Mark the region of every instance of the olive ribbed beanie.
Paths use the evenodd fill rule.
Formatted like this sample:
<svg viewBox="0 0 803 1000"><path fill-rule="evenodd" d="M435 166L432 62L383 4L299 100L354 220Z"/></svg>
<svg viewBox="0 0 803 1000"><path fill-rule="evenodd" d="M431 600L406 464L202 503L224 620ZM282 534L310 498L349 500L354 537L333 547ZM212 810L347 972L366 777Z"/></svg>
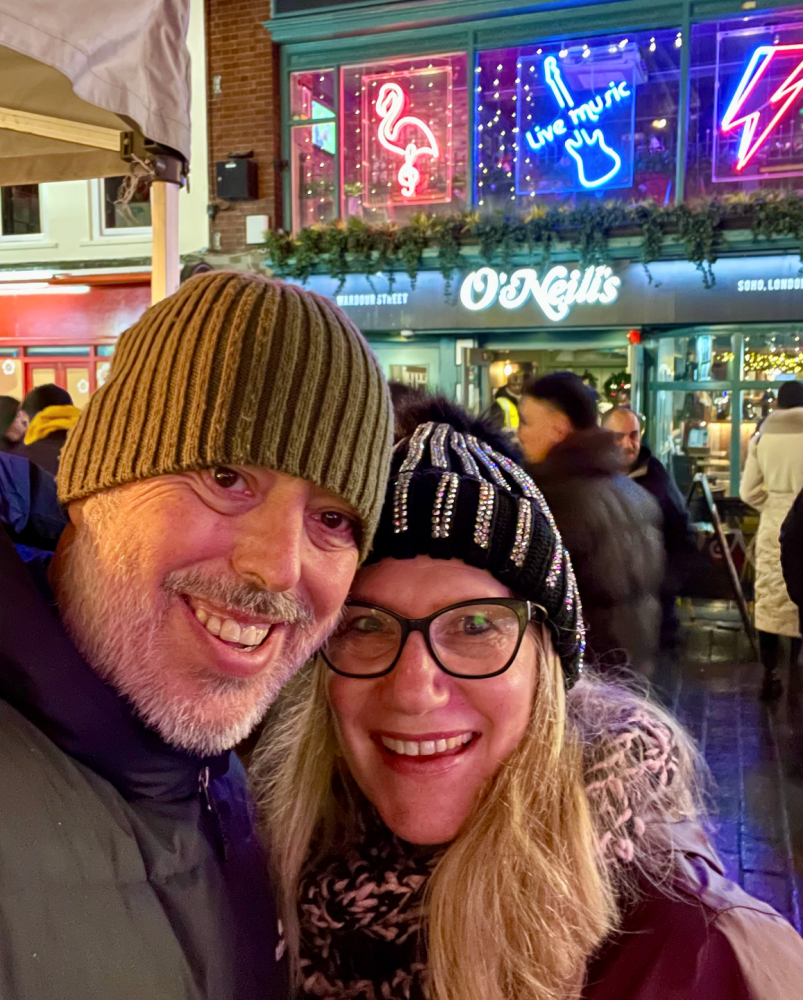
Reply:
<svg viewBox="0 0 803 1000"><path fill-rule="evenodd" d="M108 380L89 400L61 453L58 476L59 500L66 503L121 484L160 475L223 465L257 465L309 480L347 501L362 518L361 559L367 553L379 518L387 481L393 420L389 394L378 362L355 326L330 300L292 285L241 272L216 272L197 275L152 308L120 337Z"/></svg>

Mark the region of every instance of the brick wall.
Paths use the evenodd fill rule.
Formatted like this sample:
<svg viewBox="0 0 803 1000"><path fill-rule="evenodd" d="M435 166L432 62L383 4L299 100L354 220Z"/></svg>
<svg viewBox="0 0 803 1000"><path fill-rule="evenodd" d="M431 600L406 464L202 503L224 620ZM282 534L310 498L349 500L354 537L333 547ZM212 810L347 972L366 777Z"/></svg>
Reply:
<svg viewBox="0 0 803 1000"><path fill-rule="evenodd" d="M220 209L210 223L210 249L231 253L246 250L246 216L268 214L271 227L282 225L280 176L276 164L280 151L280 96L277 49L263 25L270 17L270 0L206 0L206 21L210 202ZM215 162L226 159L229 153L252 149L259 168L259 200L243 202L223 202L215 196Z"/></svg>

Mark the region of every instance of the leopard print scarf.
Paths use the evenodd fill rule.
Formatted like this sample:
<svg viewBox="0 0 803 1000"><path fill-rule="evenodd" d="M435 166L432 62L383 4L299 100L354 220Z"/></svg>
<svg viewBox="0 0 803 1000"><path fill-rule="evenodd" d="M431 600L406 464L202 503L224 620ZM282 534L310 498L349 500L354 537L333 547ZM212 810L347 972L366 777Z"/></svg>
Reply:
<svg viewBox="0 0 803 1000"><path fill-rule="evenodd" d="M424 936L420 933L424 919L423 900L426 882L440 855L437 851L418 848L395 837L375 815L364 820L364 834L360 843L339 855L326 857L303 875L299 891L301 996L336 1000L428 1000Z"/></svg>

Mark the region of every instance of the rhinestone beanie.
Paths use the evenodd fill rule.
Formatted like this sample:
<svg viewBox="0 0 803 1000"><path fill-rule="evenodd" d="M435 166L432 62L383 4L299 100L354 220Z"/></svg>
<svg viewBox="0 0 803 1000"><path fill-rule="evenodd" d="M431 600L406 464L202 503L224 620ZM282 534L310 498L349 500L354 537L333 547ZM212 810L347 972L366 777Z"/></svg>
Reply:
<svg viewBox="0 0 803 1000"><path fill-rule="evenodd" d="M368 564L387 558L407 559L422 555L440 559L455 559L487 571L518 596L542 607L569 687L582 671L585 637L581 606L572 565L550 510L533 481L511 457L499 450L500 443L492 433L494 445L481 436L481 426L456 407L434 400L435 418L418 424L411 435L400 440L395 449L389 486ZM436 419L446 409L450 422Z"/></svg>

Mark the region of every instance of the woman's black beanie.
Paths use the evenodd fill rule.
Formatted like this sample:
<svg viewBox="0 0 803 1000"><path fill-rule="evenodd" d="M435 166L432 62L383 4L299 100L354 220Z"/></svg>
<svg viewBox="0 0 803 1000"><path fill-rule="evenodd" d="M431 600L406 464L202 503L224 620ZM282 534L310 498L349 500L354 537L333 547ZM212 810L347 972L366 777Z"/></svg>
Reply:
<svg viewBox="0 0 803 1000"><path fill-rule="evenodd" d="M396 441L387 493L374 543L365 565L387 558L408 559L421 555L444 559L454 558L489 572L518 596L542 607L569 687L582 670L585 636L581 606L572 566L553 518L540 492L518 463L518 454L511 441L445 398L423 397L406 401L396 414Z"/></svg>

